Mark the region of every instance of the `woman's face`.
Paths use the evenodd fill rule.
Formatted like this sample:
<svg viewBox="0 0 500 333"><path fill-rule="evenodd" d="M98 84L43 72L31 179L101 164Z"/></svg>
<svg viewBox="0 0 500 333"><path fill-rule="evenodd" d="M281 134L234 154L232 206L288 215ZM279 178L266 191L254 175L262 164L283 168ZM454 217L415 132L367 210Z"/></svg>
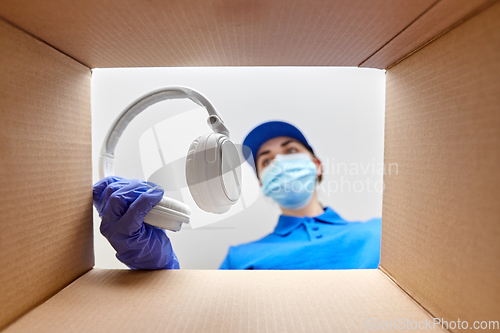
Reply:
<svg viewBox="0 0 500 333"><path fill-rule="evenodd" d="M274 158L278 154L283 154L306 153L310 155L317 166L318 170L317 176L321 175L321 163L302 143L297 140L290 137L282 136L267 140L259 149L257 153L256 161L256 165L257 175L260 175L260 172L268 165L269 165ZM263 184L260 182L261 186Z"/></svg>

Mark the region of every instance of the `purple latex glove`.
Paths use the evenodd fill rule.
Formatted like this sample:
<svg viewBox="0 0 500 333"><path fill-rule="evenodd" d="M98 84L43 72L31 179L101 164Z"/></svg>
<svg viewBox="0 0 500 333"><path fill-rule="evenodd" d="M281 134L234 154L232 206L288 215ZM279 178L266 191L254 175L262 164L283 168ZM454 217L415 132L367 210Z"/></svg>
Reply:
<svg viewBox="0 0 500 333"><path fill-rule="evenodd" d="M93 203L102 219L100 230L117 252L116 257L131 269L179 269L179 263L168 238L164 230L148 224L143 223L145 215L160 201L164 193L163 189L157 185L139 180L130 180L114 176L110 176L102 179L93 186Z"/></svg>

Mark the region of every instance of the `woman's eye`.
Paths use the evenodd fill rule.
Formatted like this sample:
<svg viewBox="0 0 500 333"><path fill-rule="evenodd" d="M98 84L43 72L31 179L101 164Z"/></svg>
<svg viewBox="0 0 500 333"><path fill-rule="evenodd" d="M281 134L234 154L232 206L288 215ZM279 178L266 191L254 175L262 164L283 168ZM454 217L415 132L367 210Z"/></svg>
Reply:
<svg viewBox="0 0 500 333"><path fill-rule="evenodd" d="M297 149L295 148L290 148L285 151L288 153L293 153L297 152Z"/></svg>
<svg viewBox="0 0 500 333"><path fill-rule="evenodd" d="M269 161L269 159L265 159L262 164L263 168L264 167L269 164L270 159Z"/></svg>

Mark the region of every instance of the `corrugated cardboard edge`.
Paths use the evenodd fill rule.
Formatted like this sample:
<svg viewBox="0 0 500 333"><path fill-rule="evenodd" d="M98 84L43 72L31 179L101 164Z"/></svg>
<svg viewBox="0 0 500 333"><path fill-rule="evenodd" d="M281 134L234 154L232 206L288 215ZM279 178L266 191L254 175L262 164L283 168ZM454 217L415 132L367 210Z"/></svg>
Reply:
<svg viewBox="0 0 500 333"><path fill-rule="evenodd" d="M470 6L465 13L459 11L453 12L453 23L444 27L430 27L421 24L424 19L440 19L445 12L450 10L455 6L462 6L451 0L441 0L424 13L425 15L421 15L402 31L376 52L359 64L359 67L378 68L388 70L405 59L455 28L476 15L487 9L499 1L498 0L468 1L466 4ZM396 58L397 60L391 62L389 59L385 58L382 54L392 49L406 48L403 39L414 39L419 42L423 42L421 45L412 49L406 49L404 54L402 54L398 60L395 55L389 58L392 59ZM418 38L422 29L426 30L430 30L436 35L426 41ZM393 53L389 51L389 54Z"/></svg>
<svg viewBox="0 0 500 333"><path fill-rule="evenodd" d="M391 276L389 272L385 270L382 266L379 266L378 270L399 289L403 292L411 299L424 311L432 318L438 318L426 308L417 300L407 291L400 285L398 283L395 278ZM450 332L452 331L448 329L444 329L445 331Z"/></svg>
<svg viewBox="0 0 500 333"><path fill-rule="evenodd" d="M405 33L409 29L413 29L414 23L420 19L435 7L441 0L438 0L432 4L424 11L414 19L410 22L400 31L391 38L385 43L376 50L361 62L358 65L358 67L365 67L383 69L388 69L383 64L376 63L372 66L362 66L367 62L371 60L378 55L381 51L385 51L390 44L394 42L399 36Z"/></svg>
<svg viewBox="0 0 500 333"><path fill-rule="evenodd" d="M500 268L498 259L500 254L498 215L500 216L498 201L500 197L499 157L498 153L500 120L498 109L500 93L499 69L500 7L497 3L436 40L388 71L386 117L385 163L399 163L399 175L385 176L384 204L383 209L381 265L403 289L433 314L450 321L467 320L471 326L474 321L495 320L500 308L499 295Z"/></svg>
<svg viewBox="0 0 500 333"><path fill-rule="evenodd" d="M76 59L70 55L56 48L52 45L41 39L37 36L23 29L7 19L7 18L0 16L0 21L3 21L7 23L17 29L28 35L39 42L44 44L67 57L72 59L76 62L80 63L81 65L86 67L90 69L91 70L89 67L77 59Z"/></svg>
<svg viewBox="0 0 500 333"><path fill-rule="evenodd" d="M291 2L285 0L263 1L194 0L188 3L182 2L115 0L96 2L68 0L34 1L2 0L0 4L0 15L92 68L131 67L224 66L355 66L389 40L437 0L401 1L387 0L375 1L356 0L346 1L311 1L303 0Z"/></svg>
<svg viewBox="0 0 500 333"><path fill-rule="evenodd" d="M93 267L94 262L93 249L91 151L90 69L37 40L4 21L0 20L0 66L2 70L2 79L0 83L0 123L2 127L0 134L0 175L2 180L0 210L2 218L2 231L0 235L0 264L2 271L0 278L0 327L7 325L46 300Z"/></svg>
<svg viewBox="0 0 500 333"><path fill-rule="evenodd" d="M356 332L369 331L369 322L397 321L402 318L411 322L433 321L428 314L378 270L251 270L170 270L148 271L93 269L51 299L22 318L7 329L6 333L34 330L38 332L92 331L105 332L199 332L273 332L277 331L298 332ZM421 327L410 331L415 332L429 331ZM444 331L437 325L432 331Z"/></svg>

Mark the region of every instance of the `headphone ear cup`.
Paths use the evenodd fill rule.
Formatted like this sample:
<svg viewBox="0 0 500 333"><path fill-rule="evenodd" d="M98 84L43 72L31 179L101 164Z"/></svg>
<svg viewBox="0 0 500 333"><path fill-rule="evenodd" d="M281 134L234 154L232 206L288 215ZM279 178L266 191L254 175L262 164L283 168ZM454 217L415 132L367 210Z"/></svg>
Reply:
<svg viewBox="0 0 500 333"><path fill-rule="evenodd" d="M204 211L219 214L227 212L233 204L237 203L239 192L237 196L233 192L227 192L226 183L223 173L223 159L228 157L228 146L233 148L232 155L237 152L230 140L225 135L218 133L210 133L195 139L189 148L186 160L186 180L192 196L197 205ZM237 180L238 185L239 187L239 180ZM226 154L223 158L224 153Z"/></svg>

